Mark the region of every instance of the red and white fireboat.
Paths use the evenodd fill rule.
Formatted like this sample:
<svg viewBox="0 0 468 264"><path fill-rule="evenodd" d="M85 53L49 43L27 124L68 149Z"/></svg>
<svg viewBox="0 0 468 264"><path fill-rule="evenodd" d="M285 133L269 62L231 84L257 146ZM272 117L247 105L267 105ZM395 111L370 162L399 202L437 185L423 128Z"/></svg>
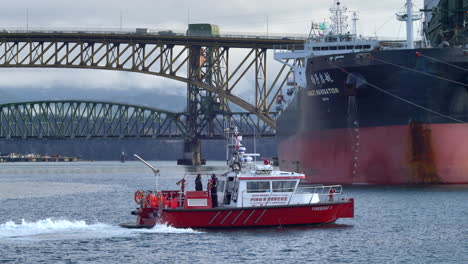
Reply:
<svg viewBox="0 0 468 264"><path fill-rule="evenodd" d="M232 155L229 159L229 171L211 178L208 182L207 190L196 190L187 182L194 182L186 175L179 182L181 190L136 191L134 198L139 207L131 213L136 216L136 223L124 224L119 225L126 228L151 228L157 224L165 224L178 228L230 228L303 225L333 223L339 218L354 218L354 200L343 195L341 185L325 186L321 185L309 186L299 186L300 181L305 178L305 174L275 170L268 162L258 166L253 160L259 154L247 154L241 144L242 137L234 129L229 146L233 149ZM159 171L142 159L134 155L153 170L158 177ZM200 178L209 176L200 174ZM197 188L200 189L200 181Z"/></svg>

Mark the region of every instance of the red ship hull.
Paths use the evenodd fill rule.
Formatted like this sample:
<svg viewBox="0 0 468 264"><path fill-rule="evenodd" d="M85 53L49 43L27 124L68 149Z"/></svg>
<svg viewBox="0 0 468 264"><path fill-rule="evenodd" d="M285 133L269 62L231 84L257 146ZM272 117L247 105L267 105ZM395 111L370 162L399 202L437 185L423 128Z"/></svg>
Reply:
<svg viewBox="0 0 468 264"><path fill-rule="evenodd" d="M275 207L271 206L242 208L223 208L201 209L174 209L140 208L138 214L136 225L123 225L121 226L132 228L150 228L157 224L166 224L178 228L236 228L249 227L272 226L303 225L333 223L339 218L350 218L354 217L354 199L326 202L317 204L282 206Z"/></svg>
<svg viewBox="0 0 468 264"><path fill-rule="evenodd" d="M468 133L468 126L464 124L412 124L397 126L371 127L351 129L321 130L288 138L279 143L279 157L281 169L301 172L306 174L306 180L311 183L339 184L468 184L468 141L463 140Z"/></svg>

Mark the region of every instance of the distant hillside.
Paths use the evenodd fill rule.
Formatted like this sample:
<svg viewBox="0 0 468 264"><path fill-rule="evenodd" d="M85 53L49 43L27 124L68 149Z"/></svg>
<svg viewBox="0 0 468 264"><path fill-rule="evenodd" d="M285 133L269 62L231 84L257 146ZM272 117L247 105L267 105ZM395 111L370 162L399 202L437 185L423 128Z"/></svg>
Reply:
<svg viewBox="0 0 468 264"><path fill-rule="evenodd" d="M69 100L73 99L78 100L87 100L106 101L123 103L147 106L177 112L185 111L186 105L186 97L184 96L162 94L156 90L154 91L146 89L135 89L127 90L123 89L119 90L111 89L92 89L62 88L22 88L8 89L4 88L0 90L0 103L3 104L5 103L44 100Z"/></svg>
<svg viewBox="0 0 468 264"><path fill-rule="evenodd" d="M72 88L62 88L58 87L52 88L39 88L21 87L12 89L0 87L0 104L15 102L57 100L84 100L105 101L138 105L152 107L175 112L182 112L186 110L187 100L185 95L170 95L163 93L157 89L153 90L147 89L94 89L88 88L84 89ZM243 111L240 107L231 104L231 110L236 112ZM171 89L170 86L164 89Z"/></svg>

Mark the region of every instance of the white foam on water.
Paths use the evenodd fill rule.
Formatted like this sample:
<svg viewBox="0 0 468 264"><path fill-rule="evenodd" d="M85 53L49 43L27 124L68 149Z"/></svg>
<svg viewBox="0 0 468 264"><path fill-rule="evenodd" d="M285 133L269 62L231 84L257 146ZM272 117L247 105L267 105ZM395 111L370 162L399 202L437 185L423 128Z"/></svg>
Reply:
<svg viewBox="0 0 468 264"><path fill-rule="evenodd" d="M23 219L20 224L10 221L0 225L0 239L58 239L77 239L90 238L113 237L132 236L144 233L167 233L171 234L190 233L202 233L191 229L180 229L165 225L157 225L151 229L128 229L117 226L97 222L92 224L89 224L82 220L77 220L55 219L48 218L43 220L39 220L35 222L29 222Z"/></svg>
<svg viewBox="0 0 468 264"><path fill-rule="evenodd" d="M202 232L194 230L190 228L176 228L169 225L163 224L158 224L153 227L154 228L148 229L136 229L134 230L139 230L139 232L146 233L202 233Z"/></svg>
<svg viewBox="0 0 468 264"><path fill-rule="evenodd" d="M112 226L102 223L88 224L84 221L80 220L76 221L72 221L61 219L54 220L56 219L47 218L47 219L34 222L29 222L23 219L22 219L21 223L17 223L10 221L0 225L0 238L17 238L32 237L42 235L49 235L48 238L58 237L56 235L62 234L66 236L78 236L82 233L90 233L99 230L109 230Z"/></svg>

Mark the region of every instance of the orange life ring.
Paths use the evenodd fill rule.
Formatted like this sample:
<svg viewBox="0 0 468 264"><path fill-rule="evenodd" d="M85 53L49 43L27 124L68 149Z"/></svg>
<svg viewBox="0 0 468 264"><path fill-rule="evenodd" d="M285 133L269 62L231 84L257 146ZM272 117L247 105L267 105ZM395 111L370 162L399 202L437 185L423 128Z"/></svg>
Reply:
<svg viewBox="0 0 468 264"><path fill-rule="evenodd" d="M141 202L142 197L143 199L144 193L142 191L138 190L137 190L134 195L134 201L138 204L142 203Z"/></svg>

